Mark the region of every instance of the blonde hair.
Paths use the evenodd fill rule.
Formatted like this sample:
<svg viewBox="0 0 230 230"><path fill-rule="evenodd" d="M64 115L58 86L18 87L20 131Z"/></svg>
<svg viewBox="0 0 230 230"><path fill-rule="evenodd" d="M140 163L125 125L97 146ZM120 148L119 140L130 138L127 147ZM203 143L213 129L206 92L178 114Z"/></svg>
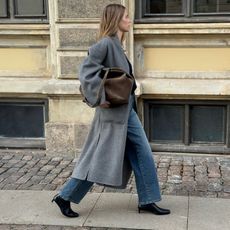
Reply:
<svg viewBox="0 0 230 230"><path fill-rule="evenodd" d="M107 36L115 36L118 30L118 28L120 21L121 21L126 9L125 6L124 6L120 4L109 4L104 8L100 23L99 38L100 39ZM122 42L123 42L125 38L124 34L123 32L122 38Z"/></svg>

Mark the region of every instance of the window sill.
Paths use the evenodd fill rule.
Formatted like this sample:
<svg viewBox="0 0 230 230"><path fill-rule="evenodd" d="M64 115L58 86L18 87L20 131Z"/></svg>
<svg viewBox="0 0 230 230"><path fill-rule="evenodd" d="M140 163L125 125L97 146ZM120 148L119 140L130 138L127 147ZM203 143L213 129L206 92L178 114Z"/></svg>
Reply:
<svg viewBox="0 0 230 230"><path fill-rule="evenodd" d="M189 23L185 24L181 23L171 24L166 23L160 24L155 24L151 23L153 24L135 24L134 27L134 35L141 35L162 34L230 34L230 23Z"/></svg>
<svg viewBox="0 0 230 230"><path fill-rule="evenodd" d="M67 80L47 79L43 79L15 78L10 78L4 77L6 78L1 78L0 90L2 97L3 95L7 96L10 95L10 96L15 95L34 95L36 94L41 96L42 95L52 95L73 96L80 95L79 87L81 83L77 80Z"/></svg>
<svg viewBox="0 0 230 230"><path fill-rule="evenodd" d="M49 35L50 33L50 28L49 24L11 24L0 24L0 35Z"/></svg>

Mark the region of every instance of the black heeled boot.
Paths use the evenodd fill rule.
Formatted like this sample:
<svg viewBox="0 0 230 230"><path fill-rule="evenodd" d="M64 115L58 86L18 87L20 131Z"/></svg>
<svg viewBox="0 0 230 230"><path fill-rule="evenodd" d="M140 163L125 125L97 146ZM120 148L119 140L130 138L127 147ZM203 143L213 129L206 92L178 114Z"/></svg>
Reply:
<svg viewBox="0 0 230 230"><path fill-rule="evenodd" d="M52 202L55 202L57 204L61 211L63 215L67 216L68 217L78 217L79 215L79 214L73 211L70 206L70 201L67 201L63 199L57 194L57 196L56 194L52 200Z"/></svg>
<svg viewBox="0 0 230 230"><path fill-rule="evenodd" d="M150 203L152 204L149 204L138 206L138 212L140 213L141 210L147 211L152 213L156 215L165 215L170 214L170 210L168 209L164 209L159 207L154 203Z"/></svg>

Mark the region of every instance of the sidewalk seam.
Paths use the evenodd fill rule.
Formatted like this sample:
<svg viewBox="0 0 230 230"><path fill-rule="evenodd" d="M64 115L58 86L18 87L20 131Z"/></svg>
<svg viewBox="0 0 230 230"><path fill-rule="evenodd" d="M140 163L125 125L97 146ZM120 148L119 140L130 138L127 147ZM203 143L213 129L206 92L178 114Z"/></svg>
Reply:
<svg viewBox="0 0 230 230"><path fill-rule="evenodd" d="M100 193L95 203L89 213L85 219L85 220L82 225L82 227L87 227L85 224L89 217L93 211L96 205L102 194L103 193Z"/></svg>
<svg viewBox="0 0 230 230"><path fill-rule="evenodd" d="M190 202L190 195L188 195L188 205L187 218L186 229L188 230L189 226L188 223L189 225L189 216Z"/></svg>

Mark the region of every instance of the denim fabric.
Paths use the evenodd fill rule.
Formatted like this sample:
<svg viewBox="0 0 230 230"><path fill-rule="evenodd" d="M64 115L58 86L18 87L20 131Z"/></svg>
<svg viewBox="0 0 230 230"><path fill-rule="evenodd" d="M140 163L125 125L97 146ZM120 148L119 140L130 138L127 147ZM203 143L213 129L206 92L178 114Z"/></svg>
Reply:
<svg viewBox="0 0 230 230"><path fill-rule="evenodd" d="M63 187L59 193L60 196L65 200L67 200L78 204L81 201L92 186L93 184L94 183L86 180L82 180L74 178L71 178Z"/></svg>
<svg viewBox="0 0 230 230"><path fill-rule="evenodd" d="M138 195L139 203L140 205L157 202L161 200L161 196L160 191L155 165L150 146L142 125L134 109L132 109L129 116L128 125L126 147L126 153L125 157L128 158L134 172L137 191Z"/></svg>
<svg viewBox="0 0 230 230"><path fill-rule="evenodd" d="M126 151L125 157L128 159L131 165L134 172L137 190L139 202L140 205L156 202L161 200L160 190L156 170L153 158L151 149L141 123L136 113L132 107L129 115L127 132ZM63 187L59 194L63 199L68 200L75 203L79 203L89 190L94 183L86 180L80 180L75 178L71 178Z"/></svg>

